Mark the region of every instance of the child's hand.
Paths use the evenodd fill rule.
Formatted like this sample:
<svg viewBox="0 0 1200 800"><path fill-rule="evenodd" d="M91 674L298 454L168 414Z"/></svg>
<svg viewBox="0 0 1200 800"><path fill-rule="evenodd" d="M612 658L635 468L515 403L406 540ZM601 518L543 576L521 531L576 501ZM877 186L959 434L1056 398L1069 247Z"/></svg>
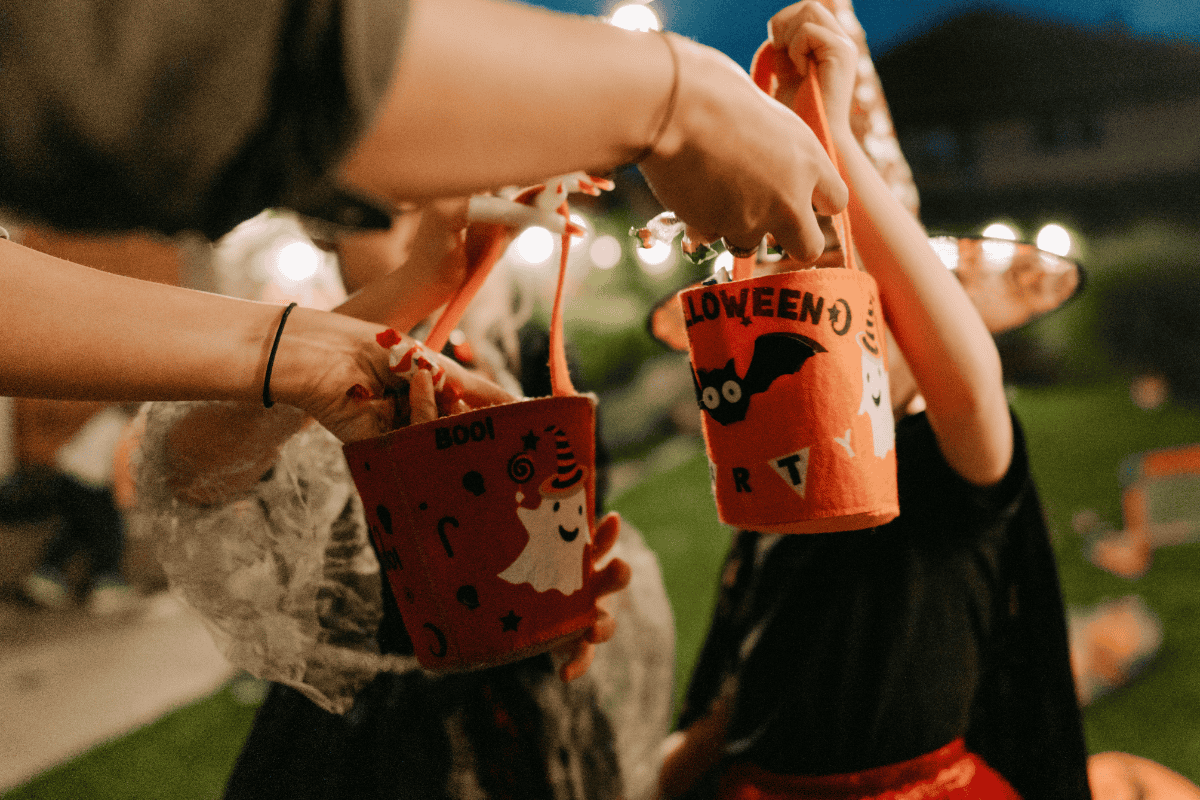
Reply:
<svg viewBox="0 0 1200 800"><path fill-rule="evenodd" d="M854 42L843 30L832 13L817 0L805 0L777 12L769 22L770 41L776 48L787 51L789 59L777 59L776 70L780 81L776 98L791 108L795 94L806 77L811 64L815 61L827 115L835 140L850 132L850 112L858 55Z"/></svg>
<svg viewBox="0 0 1200 800"><path fill-rule="evenodd" d="M435 386L435 370L439 366L434 364L432 369L417 366L409 380L408 403L408 424L415 425L433 421L442 416L467 412L471 406L461 398L438 393Z"/></svg>
<svg viewBox="0 0 1200 800"><path fill-rule="evenodd" d="M468 218L470 222L497 224L511 228L515 234L532 225L543 227L560 236L565 233L579 234L583 232L565 215L565 204L570 193L581 193L599 197L602 190L611 190L615 187L611 180L591 176L583 172L576 172L550 179L543 185L521 189L502 190L498 195L475 195L470 200Z"/></svg>
<svg viewBox="0 0 1200 800"><path fill-rule="evenodd" d="M419 209L397 216L388 231L355 234L343 237L336 245L340 270L352 296L337 309L339 313L382 324L401 331L408 331L446 302L468 276L468 264L460 247L468 225L468 198L448 198L434 201Z"/></svg>
<svg viewBox="0 0 1200 800"><path fill-rule="evenodd" d="M674 732L663 741L660 750L662 761L659 777L659 793L661 798L673 798L684 794L690 790L700 778L717 764L723 755L728 727L733 710L732 697L723 695L714 701L707 714L697 720L685 730Z"/></svg>
<svg viewBox="0 0 1200 800"><path fill-rule="evenodd" d="M569 682L585 674L594 659L596 645L609 640L616 631L616 620L607 611L601 602L604 597L628 587L631 579L631 567L620 558L613 558L595 573L594 579L597 590L597 606L601 616L578 638L556 650L556 657L566 660L559 669L559 675L563 682ZM606 515L598 525L593 549L594 563L599 563L615 544L619 535L620 523L619 515L614 512Z"/></svg>

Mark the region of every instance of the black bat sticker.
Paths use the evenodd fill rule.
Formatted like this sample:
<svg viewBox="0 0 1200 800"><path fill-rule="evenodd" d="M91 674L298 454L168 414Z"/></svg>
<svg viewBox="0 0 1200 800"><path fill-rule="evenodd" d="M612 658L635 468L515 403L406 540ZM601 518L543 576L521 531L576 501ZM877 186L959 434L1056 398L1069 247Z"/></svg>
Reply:
<svg viewBox="0 0 1200 800"><path fill-rule="evenodd" d="M765 391L778 377L798 372L808 358L827 349L823 345L803 335L787 332L776 332L762 335L756 339L751 362L744 377L737 376L733 358L723 367L716 369L696 369L693 375L698 404L718 423L726 425L745 419L751 396Z"/></svg>

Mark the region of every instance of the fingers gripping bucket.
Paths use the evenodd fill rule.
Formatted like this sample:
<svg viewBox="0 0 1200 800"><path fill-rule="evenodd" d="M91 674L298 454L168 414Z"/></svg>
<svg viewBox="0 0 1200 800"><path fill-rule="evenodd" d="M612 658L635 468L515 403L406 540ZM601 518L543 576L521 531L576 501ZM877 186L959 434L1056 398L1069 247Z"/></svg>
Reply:
<svg viewBox="0 0 1200 800"><path fill-rule="evenodd" d="M885 330L876 284L870 275L852 268L854 251L847 217L834 220L848 268L810 268L751 278L754 259L736 259L733 282L704 285L681 292L694 379L720 520L741 528L782 533L815 533L858 529L884 523L898 515L894 430L886 368ZM812 71L796 109L817 132L836 161ZM756 56L754 74L761 87L769 89L773 51L768 44Z"/></svg>
<svg viewBox="0 0 1200 800"><path fill-rule="evenodd" d="M399 429L386 435L345 445L345 454L363 503L374 546L421 665L435 671L457 671L496 665L535 655L580 634L596 620L593 556L595 532L595 411L593 397L575 393L567 375L562 338L562 277L561 273L551 332L553 396L481 409ZM452 328L444 314L434 331ZM426 345L441 349L432 333ZM467 304L451 302L446 314ZM470 281L462 291L473 292Z"/></svg>

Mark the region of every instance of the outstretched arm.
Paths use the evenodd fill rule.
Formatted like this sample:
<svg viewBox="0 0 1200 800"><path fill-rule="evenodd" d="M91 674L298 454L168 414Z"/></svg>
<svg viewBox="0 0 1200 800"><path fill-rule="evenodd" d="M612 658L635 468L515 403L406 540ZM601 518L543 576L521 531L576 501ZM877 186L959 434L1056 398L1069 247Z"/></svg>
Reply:
<svg viewBox="0 0 1200 800"><path fill-rule="evenodd" d="M336 310L346 315L383 324L398 331L409 331L435 311L457 290L466 276L467 264L463 253L454 251L467 224L467 198L435 201L396 220L391 230L344 236L336 244L337 257L350 295Z"/></svg>
<svg viewBox="0 0 1200 800"><path fill-rule="evenodd" d="M779 12L771 22L772 43L786 50L796 71L786 81L794 91L811 62L815 62L833 137L851 193L849 208L854 236L865 266L878 282L888 324L926 400L928 418L948 462L964 478L978 485L992 485L1005 474L1012 456L1013 438L999 356L991 337L965 292L929 246L927 235L915 218L896 200L854 138L849 125L849 106L857 55L853 43L842 32L832 14L815 0L808 0Z"/></svg>
<svg viewBox="0 0 1200 800"><path fill-rule="evenodd" d="M469 292L472 269L486 269L519 228L536 223L564 233L570 224L559 208L570 193L597 194L612 184L580 173L560 176L508 199L492 196L438 200L394 223L390 231L344 238L336 245L344 274L356 292L335 310L398 331L410 330L453 296L462 287ZM198 407L176 422L168 435L173 474L168 481L178 495L194 503L213 503L249 491L275 460L280 447L305 422L302 416L244 403L236 406ZM468 408L512 400L510 395L454 363L460 381L437 397L443 413L451 411L455 393ZM387 423L385 431L412 419L411 408L401 408ZM480 391L462 393L476 383L489 389L485 398ZM378 401L374 399L349 398L359 404ZM366 394L374 394L369 385L359 384ZM403 336L401 351L412 343Z"/></svg>
<svg viewBox="0 0 1200 800"><path fill-rule="evenodd" d="M280 405L268 412L261 403L268 356L283 308L118 276L68 262L0 239L0 276L6 289L0 302L10 333L0 341L0 393L15 396L122 401L203 399L241 401L242 425L265 425L277 445L295 430L301 417L282 407L290 405L307 412L345 442L390 431L394 417L394 402L384 391L401 382L388 368L388 351L375 340L381 324L308 309L294 309L283 330L270 381L271 394ZM497 386L448 359L434 355L447 370L448 380L473 407L508 401L509 395ZM356 384L370 390L370 400L348 396L348 390Z"/></svg>
<svg viewBox="0 0 1200 800"><path fill-rule="evenodd" d="M68 262L0 239L0 278L5 288L0 304L9 332L0 345L0 393L16 396L123 401L204 399L261 402L267 359L283 309L279 307L118 276ZM346 442L387 431L392 419L390 405L381 399L363 404L345 395L357 382L382 398L384 390L398 382L388 369L387 353L375 340L379 325L315 310L295 309L284 328L271 378L271 393L277 401L304 409ZM474 406L504 401L508 394L446 359L449 378Z"/></svg>
<svg viewBox="0 0 1200 800"><path fill-rule="evenodd" d="M468 267L461 251L455 250L467 223L465 199L438 201L413 214L420 220L398 220L390 231L347 237L338 243L339 258L357 283L366 282L337 309L337 316L353 317L372 323L374 333L386 328L408 331L444 303L464 279ZM280 448L307 421L305 416L287 408L265 409L261 402L197 406L176 422L167 435L172 473L168 481L178 496L196 504L218 503L249 492L275 461ZM382 401L344 398L355 404L386 403L389 416L381 432L394 428L393 397ZM512 399L496 388L491 403ZM372 340L372 352L387 357L387 350ZM479 380L474 373L462 372L473 380ZM293 323L289 318L284 336Z"/></svg>
<svg viewBox="0 0 1200 800"><path fill-rule="evenodd" d="M342 164L342 177L358 189L395 201L474 193L507 185L528 185L551 175L583 170L602 175L637 158L653 143L653 152L639 165L660 200L708 238L727 236L737 245L752 246L768 231L793 255L817 257L823 243L812 207L831 214L845 205L845 187L807 126L757 89L738 66L717 51L676 36L668 44L657 34L629 32L592 20L498 0L412 0L405 39L391 85L370 129Z"/></svg>

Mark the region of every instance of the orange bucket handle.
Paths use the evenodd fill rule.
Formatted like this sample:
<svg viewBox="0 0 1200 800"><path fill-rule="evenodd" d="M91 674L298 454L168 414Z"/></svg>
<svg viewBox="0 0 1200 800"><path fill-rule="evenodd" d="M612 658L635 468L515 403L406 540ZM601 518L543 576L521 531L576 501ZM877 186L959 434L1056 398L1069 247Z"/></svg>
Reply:
<svg viewBox="0 0 1200 800"><path fill-rule="evenodd" d="M475 231L468 230L467 240L458 247L466 251L468 276L450 299L423 343L432 350L440 352L466 309L513 238L513 229L497 224L477 224ZM569 231L562 235L558 281L552 310L549 337L551 383L553 396L572 396L577 394L570 378L566 357L563 321L564 290L571 235ZM524 199L532 200L536 193L528 193ZM567 210L565 200L561 209L565 215Z"/></svg>
<svg viewBox="0 0 1200 800"><path fill-rule="evenodd" d="M839 156L832 140L828 121L816 75L816 64L812 61L805 80L797 92L792 110L813 130L840 174L844 174ZM751 67L751 74L754 81L761 90L774 97L778 86L778 72L776 68L776 58L788 58L786 54L768 41L763 43L755 54ZM844 210L833 217L834 229L841 245L846 268L855 268L855 251L848 212ZM736 281L752 277L756 259L752 256L748 258L735 258L733 276Z"/></svg>

